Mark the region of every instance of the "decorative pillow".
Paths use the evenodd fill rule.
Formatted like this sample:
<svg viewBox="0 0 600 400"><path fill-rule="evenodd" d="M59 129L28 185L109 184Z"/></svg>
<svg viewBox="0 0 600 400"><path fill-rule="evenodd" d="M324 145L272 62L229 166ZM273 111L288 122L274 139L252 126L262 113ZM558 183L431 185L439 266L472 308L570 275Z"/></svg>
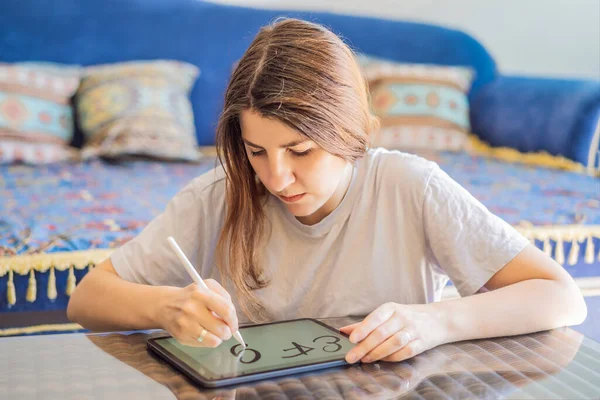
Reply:
<svg viewBox="0 0 600 400"><path fill-rule="evenodd" d="M44 164L72 159L77 155L77 151L69 146L74 133L73 116L70 101L77 89L80 79L80 67L48 63L28 63L0 63L0 163L22 162L32 164Z"/></svg>
<svg viewBox="0 0 600 400"><path fill-rule="evenodd" d="M188 97L191 89L199 73L199 69L195 66L184 62L165 60L139 61L89 67L85 69L84 76L75 99L79 124L87 140L82 153L84 159L99 156L110 158L116 158L128 156L147 156L159 159L197 161L201 156L197 143L191 103Z"/></svg>
<svg viewBox="0 0 600 400"><path fill-rule="evenodd" d="M370 87L371 107L375 115L380 118L381 128L373 137L371 142L372 146L409 150L418 149L455 151L464 149L468 141L468 135L470 131L468 93L474 76L472 69L461 67L398 63L360 55L358 59Z"/></svg>

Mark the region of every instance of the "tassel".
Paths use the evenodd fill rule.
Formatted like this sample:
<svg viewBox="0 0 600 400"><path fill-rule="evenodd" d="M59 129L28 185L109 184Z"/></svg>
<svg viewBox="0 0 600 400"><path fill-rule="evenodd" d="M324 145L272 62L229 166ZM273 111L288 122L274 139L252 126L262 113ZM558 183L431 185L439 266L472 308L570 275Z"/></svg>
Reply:
<svg viewBox="0 0 600 400"><path fill-rule="evenodd" d="M9 306L12 306L16 304L16 293L14 284L13 279L13 271L11 270L10 269L9 274L7 286L7 298Z"/></svg>
<svg viewBox="0 0 600 400"><path fill-rule="evenodd" d="M563 245L563 241L561 237L559 237L556 242L555 255L555 259L559 264L564 265L565 261L564 250Z"/></svg>
<svg viewBox="0 0 600 400"><path fill-rule="evenodd" d="M35 273L33 268L31 268L26 296L26 300L31 303L35 302L37 295L37 285L35 277Z"/></svg>
<svg viewBox="0 0 600 400"><path fill-rule="evenodd" d="M585 256L584 260L586 264L593 264L594 262L594 247L593 238L591 234L590 236L588 236L586 245Z"/></svg>
<svg viewBox="0 0 600 400"><path fill-rule="evenodd" d="M551 257L552 257L552 248L549 237L546 237L544 241L543 248L544 253Z"/></svg>
<svg viewBox="0 0 600 400"><path fill-rule="evenodd" d="M568 264L572 266L573 265L577 264L577 263L579 256L579 249L580 247L577 238L573 238L572 245L570 251L568 262Z"/></svg>
<svg viewBox="0 0 600 400"><path fill-rule="evenodd" d="M51 266L48 281L47 291L47 295L48 299L53 300L55 300L57 296L56 282L55 273L55 268Z"/></svg>
<svg viewBox="0 0 600 400"><path fill-rule="evenodd" d="M74 290L76 285L76 279L74 273L74 268L72 265L69 270L69 272L67 282L66 295L70 296Z"/></svg>

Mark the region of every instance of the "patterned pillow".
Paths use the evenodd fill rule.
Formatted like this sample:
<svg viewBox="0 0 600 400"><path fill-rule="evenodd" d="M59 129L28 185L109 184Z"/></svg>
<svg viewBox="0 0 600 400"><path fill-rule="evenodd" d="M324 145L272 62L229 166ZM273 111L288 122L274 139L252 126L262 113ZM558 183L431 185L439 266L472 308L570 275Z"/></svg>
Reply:
<svg viewBox="0 0 600 400"><path fill-rule="evenodd" d="M22 162L32 164L44 164L72 159L77 155L77 151L69 146L74 132L72 109L70 103L71 98L76 91L80 80L80 67L48 63L30 63L0 63L0 163Z"/></svg>
<svg viewBox="0 0 600 400"><path fill-rule="evenodd" d="M443 66L420 64L404 64L378 59L359 54L358 59L370 88L372 112L381 120L381 129L373 136L371 144L376 147L396 148L401 150L428 149L456 151L465 148L470 130L468 94L474 75L472 69L461 67Z"/></svg>
<svg viewBox="0 0 600 400"><path fill-rule="evenodd" d="M141 61L95 66L86 68L82 82L76 96L76 105L79 123L87 141L82 153L84 159L99 156L110 158L116 158L128 156L147 156L159 159L197 161L201 156L197 144L191 103L188 97L191 89L199 73L199 69L195 66L184 62L165 60Z"/></svg>

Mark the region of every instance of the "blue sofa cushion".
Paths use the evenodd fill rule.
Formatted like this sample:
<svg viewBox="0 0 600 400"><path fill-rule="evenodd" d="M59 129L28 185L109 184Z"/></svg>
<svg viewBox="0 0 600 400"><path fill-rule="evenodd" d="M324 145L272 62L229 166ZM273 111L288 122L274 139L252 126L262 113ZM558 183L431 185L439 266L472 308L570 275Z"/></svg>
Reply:
<svg viewBox="0 0 600 400"><path fill-rule="evenodd" d="M501 76L478 91L471 99L471 119L473 131L483 139L494 146L505 146L515 148L523 152L533 152L543 150L555 155L561 155L587 166L590 152L598 151L598 142L595 143L595 149L591 149L600 111L600 82L596 81L564 80Z"/></svg>

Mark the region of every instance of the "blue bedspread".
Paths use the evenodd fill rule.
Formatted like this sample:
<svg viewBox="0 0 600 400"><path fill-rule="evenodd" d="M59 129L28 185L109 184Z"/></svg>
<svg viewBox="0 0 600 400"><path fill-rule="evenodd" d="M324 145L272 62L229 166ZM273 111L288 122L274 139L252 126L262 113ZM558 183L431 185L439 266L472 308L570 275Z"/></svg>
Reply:
<svg viewBox="0 0 600 400"><path fill-rule="evenodd" d="M152 218L162 211L170 198L192 179L214 167L217 159L207 156L200 164L193 164L138 161L111 163L97 160L93 162L33 167L23 166L0 166L0 257L26 254L64 252L79 250L115 248L136 236ZM525 221L536 226L575 225L600 225L600 179L581 174L552 169L513 164L465 154L439 153L431 158L493 212L511 224L517 225ZM0 309L23 310L46 308L59 308L66 305L65 288L68 270L56 270L57 297L54 304L30 304L23 300L24 293L31 284L27 275L14 274L17 302L8 307L6 289L9 284L7 273L0 276ZM583 263L585 239L581 243L577 265L565 265L574 277L600 276L600 264L597 253L600 248L600 238L591 236L594 263ZM46 299L47 273L36 274L38 297ZM564 253L568 255L572 244L564 242ZM86 271L76 270L76 281L80 280ZM535 241L540 248L544 243Z"/></svg>
<svg viewBox="0 0 600 400"><path fill-rule="evenodd" d="M164 208L169 199L193 178L214 167L216 159L208 156L200 165L139 161L111 164L103 161L35 167L21 166L1 166L0 172L0 255L13 255L15 247L18 254L39 251L52 252L115 247L135 236L155 216ZM493 212L511 224L528 221L534 225L558 225L569 224L600 225L600 179L577 173L518 165L465 154L441 153L432 158L447 172Z"/></svg>
<svg viewBox="0 0 600 400"><path fill-rule="evenodd" d="M114 164L101 161L36 167L18 166L1 166L0 187L0 255L13 255L15 247L18 254L38 251L53 252L117 247L132 238L142 230L145 225L165 207L167 203L188 181L214 167L216 159L208 158L199 164L169 163L139 161Z"/></svg>

